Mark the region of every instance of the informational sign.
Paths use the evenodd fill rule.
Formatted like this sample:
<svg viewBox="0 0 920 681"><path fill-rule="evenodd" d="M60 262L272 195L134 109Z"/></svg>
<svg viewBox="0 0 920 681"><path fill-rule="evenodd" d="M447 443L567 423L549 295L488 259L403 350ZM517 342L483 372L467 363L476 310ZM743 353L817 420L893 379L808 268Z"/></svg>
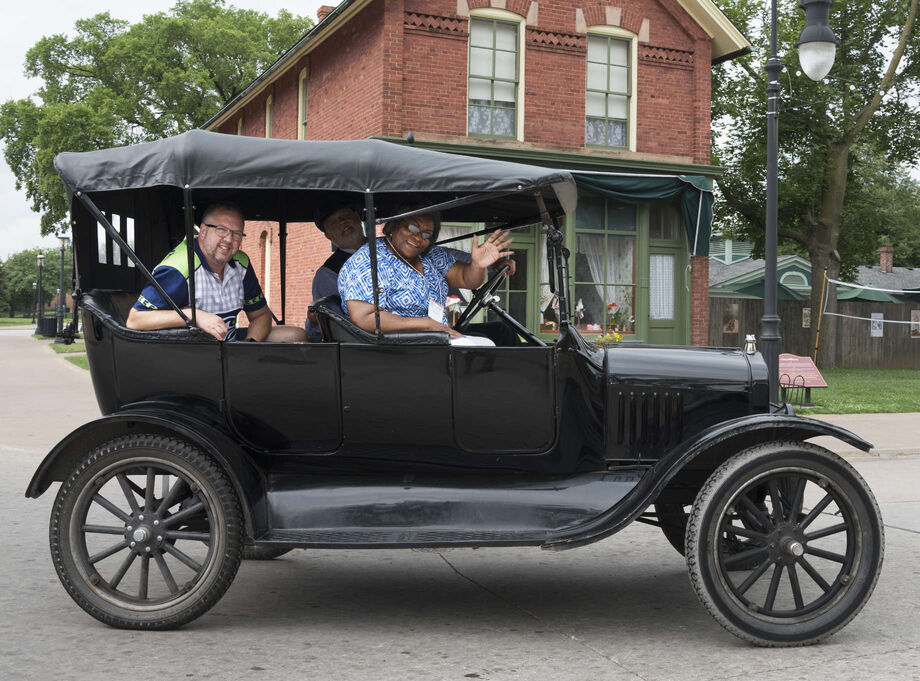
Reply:
<svg viewBox="0 0 920 681"><path fill-rule="evenodd" d="M817 387L828 387L826 382L811 358L782 352L779 356L779 374L782 383L786 380L784 376L788 376L789 384L803 385L808 388Z"/></svg>
<svg viewBox="0 0 920 681"><path fill-rule="evenodd" d="M802 328L807 329L811 327L811 307L804 307L802 310Z"/></svg>
<svg viewBox="0 0 920 681"><path fill-rule="evenodd" d="M920 339L920 310L911 310L911 317L910 334L911 338Z"/></svg>
<svg viewBox="0 0 920 681"><path fill-rule="evenodd" d="M884 319L884 313L871 313L871 319L870 336L874 338L879 338L883 337Z"/></svg>
<svg viewBox="0 0 920 681"><path fill-rule="evenodd" d="M736 303L726 305L723 315L723 334L731 334L738 333L738 304Z"/></svg>

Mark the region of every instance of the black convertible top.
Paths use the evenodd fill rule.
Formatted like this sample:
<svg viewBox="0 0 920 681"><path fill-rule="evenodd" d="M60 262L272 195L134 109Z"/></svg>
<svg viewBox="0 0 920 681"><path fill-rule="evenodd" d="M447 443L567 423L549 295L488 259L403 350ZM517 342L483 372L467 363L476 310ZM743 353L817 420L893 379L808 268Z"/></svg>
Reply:
<svg viewBox="0 0 920 681"><path fill-rule="evenodd" d="M578 194L571 174L566 171L430 151L372 139L345 141L311 141L268 139L192 130L174 137L128 146L88 152L59 153L54 163L70 194L85 191L104 212L108 203L121 204L125 194L161 187L189 188L204 199L232 198L242 204L249 218L311 221L317 205L333 193L346 192L356 199L370 191L383 214L408 198L434 204L481 192L495 196L482 202L444 212L445 219L482 220L518 220L538 213L530 190L542 189L550 212L557 214L574 210ZM521 191L517 196L498 196Z"/></svg>

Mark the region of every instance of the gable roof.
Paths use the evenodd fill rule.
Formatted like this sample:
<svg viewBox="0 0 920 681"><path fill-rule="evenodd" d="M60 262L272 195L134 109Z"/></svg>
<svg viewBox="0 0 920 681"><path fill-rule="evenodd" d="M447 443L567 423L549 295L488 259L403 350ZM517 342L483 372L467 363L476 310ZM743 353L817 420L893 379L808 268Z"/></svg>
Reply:
<svg viewBox="0 0 920 681"><path fill-rule="evenodd" d="M374 0L343 0L297 42L210 119L202 125L203 129L212 130L224 123L229 117L259 94L264 86L273 82L282 75L287 67L311 52ZM750 43L711 0L675 0L712 40L712 63L716 64L751 52Z"/></svg>
<svg viewBox="0 0 920 681"><path fill-rule="evenodd" d="M900 267L893 267L893 272L882 272L879 266L859 266L858 271L857 284L879 288L897 290L911 290L920 289L920 268Z"/></svg>
<svg viewBox="0 0 920 681"><path fill-rule="evenodd" d="M710 288L717 287L730 289L763 278L764 274L765 263L764 259L745 259L729 264L710 258ZM796 255L784 255L777 258L777 272L795 267L810 271L810 264L808 260Z"/></svg>
<svg viewBox="0 0 920 681"><path fill-rule="evenodd" d="M678 3L712 39L712 63L717 64L751 52L750 43L719 8L710 0L677 0Z"/></svg>
<svg viewBox="0 0 920 681"><path fill-rule="evenodd" d="M710 257L710 291L722 295L748 287L753 283L764 278L764 259L747 259L728 264ZM894 267L892 272L882 272L879 266L858 266L856 284L880 289L895 290L920 291L920 268ZM810 273L810 264L807 259L793 255L778 256L777 263L778 277L785 270L800 268Z"/></svg>

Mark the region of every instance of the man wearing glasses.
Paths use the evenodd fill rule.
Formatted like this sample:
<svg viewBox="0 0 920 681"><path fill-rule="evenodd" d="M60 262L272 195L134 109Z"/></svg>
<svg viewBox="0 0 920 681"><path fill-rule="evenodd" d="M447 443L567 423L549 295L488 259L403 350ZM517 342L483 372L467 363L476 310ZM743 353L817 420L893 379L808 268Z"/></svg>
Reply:
<svg viewBox="0 0 920 681"><path fill-rule="evenodd" d="M244 218L241 209L230 201L210 205L204 213L194 248L194 267L197 326L219 340L293 342L305 340L305 332L294 327L272 326L271 313L248 256L239 250L243 237ZM185 322L149 282L128 315L127 327L138 330L152 330L185 327ZM165 291L187 315L191 317L187 250L184 240L153 270L154 277ZM250 320L248 329L237 329L236 318L242 309Z"/></svg>

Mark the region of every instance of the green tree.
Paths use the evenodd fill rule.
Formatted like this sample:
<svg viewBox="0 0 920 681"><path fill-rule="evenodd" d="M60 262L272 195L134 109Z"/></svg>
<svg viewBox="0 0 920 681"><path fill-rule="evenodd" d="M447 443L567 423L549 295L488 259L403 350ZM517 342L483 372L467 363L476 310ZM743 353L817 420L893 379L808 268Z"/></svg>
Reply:
<svg viewBox="0 0 920 681"><path fill-rule="evenodd" d="M45 305L50 304L54 299L60 278L60 248L33 248L12 254L0 267L5 285L3 296L0 300L0 308L8 311L11 317L19 313L30 317L34 302L32 282L38 282L37 256L40 251L44 254L42 284L43 294L42 299ZM64 278L65 294L70 291L72 282L72 250L69 244L65 251L64 262Z"/></svg>
<svg viewBox="0 0 920 681"><path fill-rule="evenodd" d="M858 182L861 171L881 157L891 168L915 161L920 151L920 114L916 98L920 90L920 39L916 30L918 0L850 0L832 5L830 22L840 41L834 68L825 82L815 83L798 72L797 55L792 47L805 21L794 0L780 0L779 45L789 47L784 57L784 103L779 122L779 234L785 249L805 251L811 261L813 281L822 282L825 268L832 279L852 271L874 251L877 220L867 220L866 209L874 190ZM751 0L718 0L721 8L752 42L753 54L716 67L713 73L713 161L727 168L719 184L723 199L716 216L727 231L762 244L765 218L766 77L761 67L768 53L769 28L768 3ZM831 367L836 351L836 324L831 322L822 327L820 364ZM819 308L820 285L812 290L812 309ZM836 310L836 293L832 286L827 308Z"/></svg>
<svg viewBox="0 0 920 681"><path fill-rule="evenodd" d="M9 296L8 291L8 284L7 279L8 275L4 267L4 263L0 260L0 315L5 308L4 303L8 300ZM14 316L13 311L10 307L9 312L9 316Z"/></svg>
<svg viewBox="0 0 920 681"><path fill-rule="evenodd" d="M5 159L15 175L18 189L24 189L35 211L41 213L41 233L51 234L65 225L67 204L64 188L52 166L54 156L61 151L85 151L170 136L201 125L231 100L310 29L313 20L282 10L275 16L225 5L223 0L180 0L169 11L148 15L133 25L104 13L75 22L75 36L53 35L39 40L26 55L25 74L43 81L33 98L6 101L0 108L0 137L6 141Z"/></svg>

